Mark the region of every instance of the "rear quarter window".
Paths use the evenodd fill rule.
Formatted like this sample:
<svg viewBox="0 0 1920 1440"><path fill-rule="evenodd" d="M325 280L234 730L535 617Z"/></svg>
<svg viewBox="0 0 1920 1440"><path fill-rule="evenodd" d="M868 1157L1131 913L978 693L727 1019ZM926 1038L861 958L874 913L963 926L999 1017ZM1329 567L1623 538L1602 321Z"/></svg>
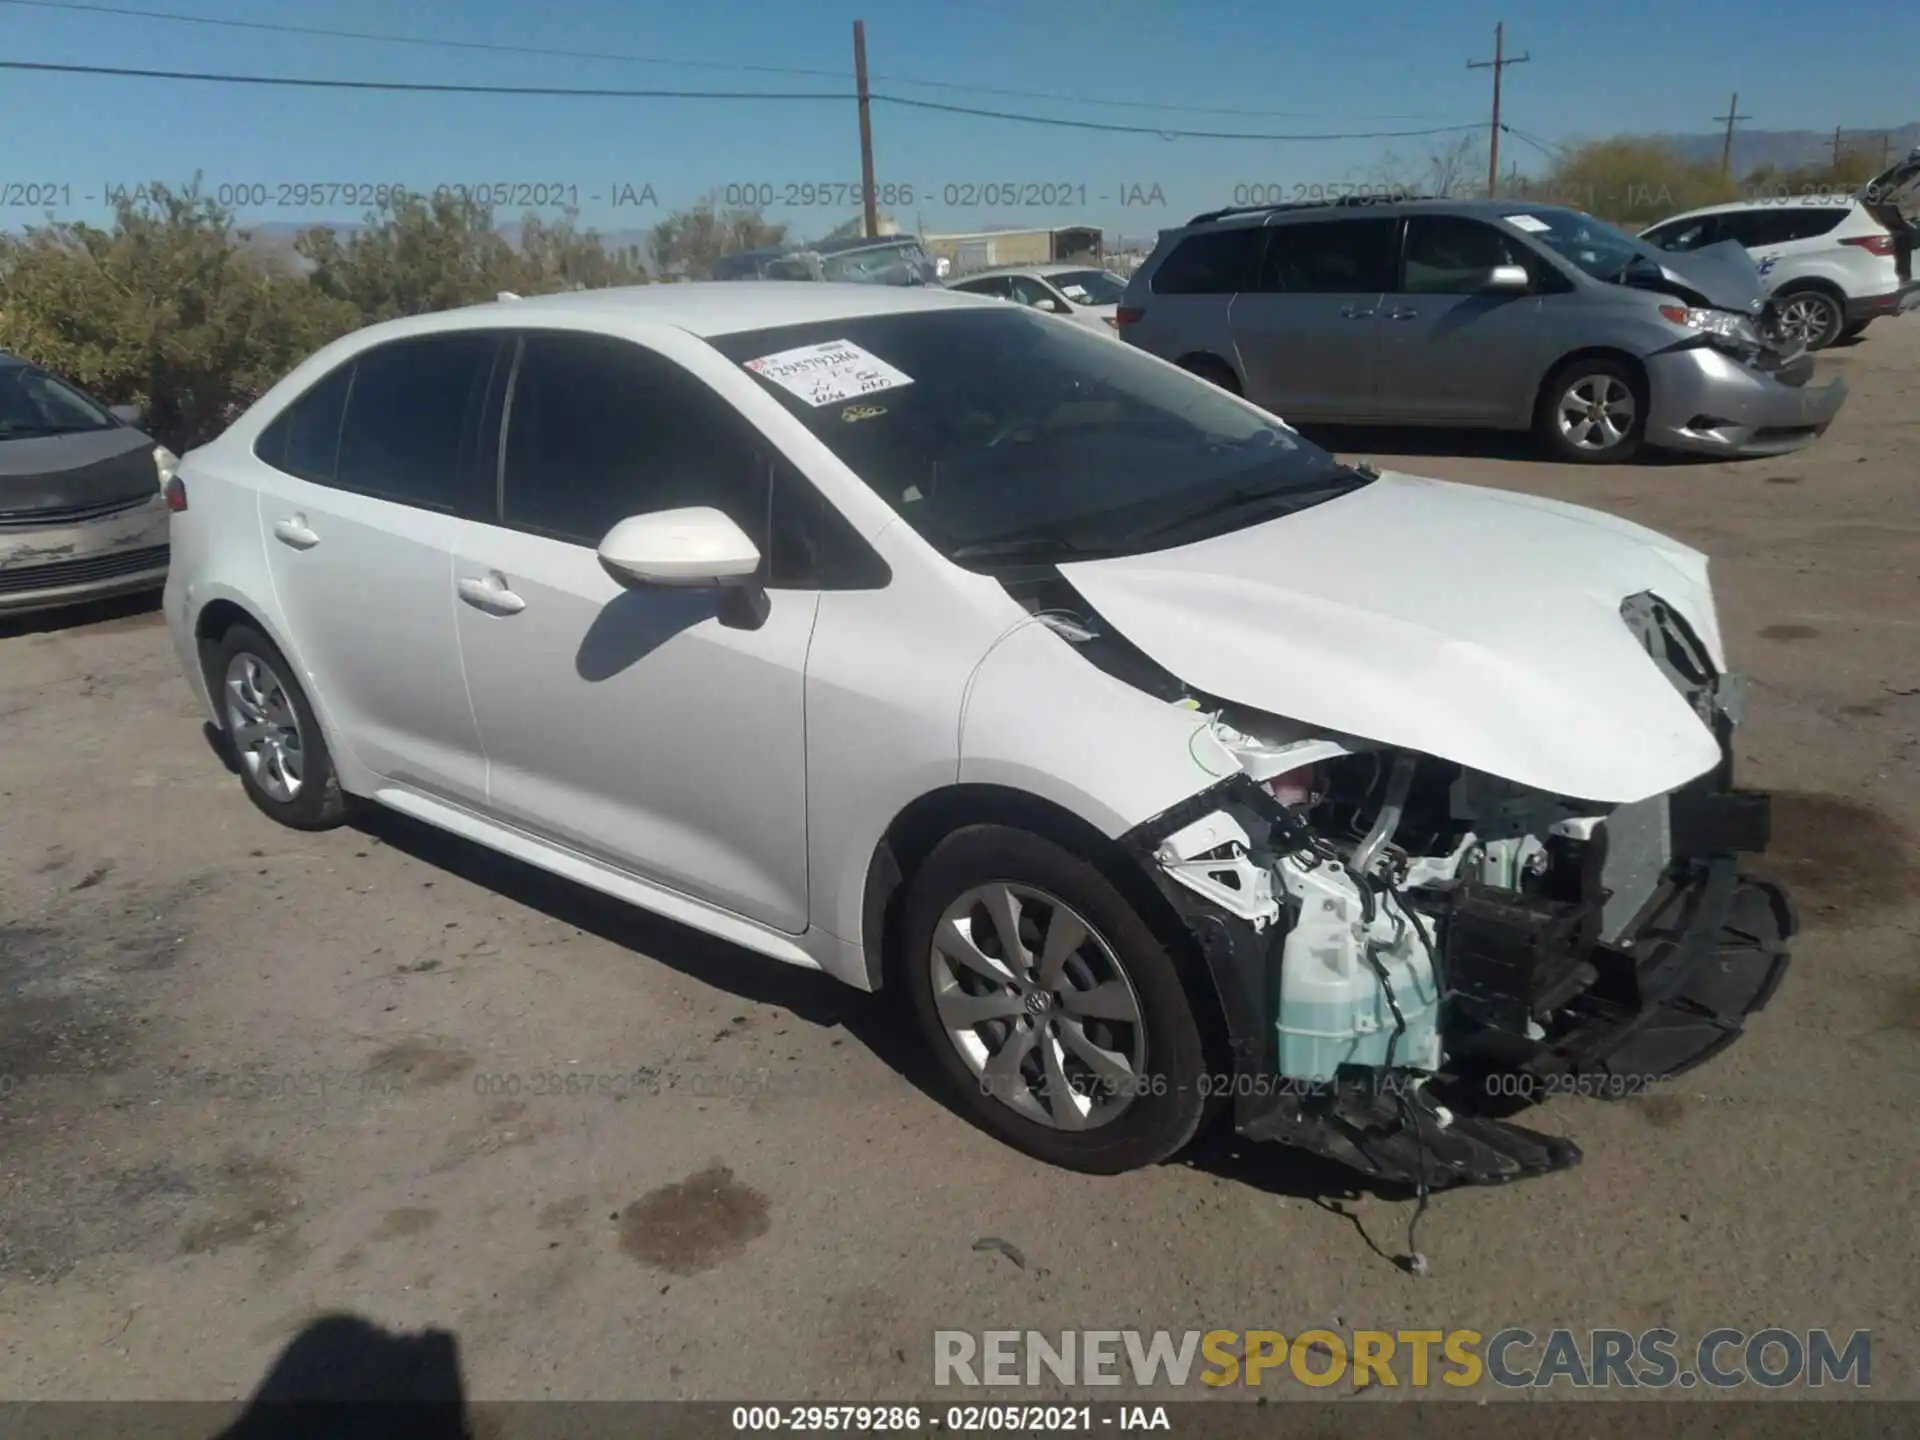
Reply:
<svg viewBox="0 0 1920 1440"><path fill-rule="evenodd" d="M1152 275L1150 289L1156 295L1224 295L1250 288L1258 265L1264 232L1261 227L1248 225L1198 232L1179 241Z"/></svg>

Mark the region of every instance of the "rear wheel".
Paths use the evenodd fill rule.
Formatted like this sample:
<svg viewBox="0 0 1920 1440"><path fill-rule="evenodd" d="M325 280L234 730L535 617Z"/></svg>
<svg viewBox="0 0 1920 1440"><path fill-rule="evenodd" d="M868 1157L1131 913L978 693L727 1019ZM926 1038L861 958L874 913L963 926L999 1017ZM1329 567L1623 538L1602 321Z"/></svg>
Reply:
<svg viewBox="0 0 1920 1440"><path fill-rule="evenodd" d="M1235 395L1242 395L1242 388L1234 371L1226 362L1213 355L1196 355L1184 358L1178 362L1183 369Z"/></svg>
<svg viewBox="0 0 1920 1440"><path fill-rule="evenodd" d="M1860 320L1848 324L1839 332L1835 343L1845 342L1859 337L1871 325L1871 320Z"/></svg>
<svg viewBox="0 0 1920 1440"><path fill-rule="evenodd" d="M964 828L943 841L918 869L909 889L897 962L916 1020L961 1108L986 1131L1043 1162L1091 1173L1116 1173L1165 1160L1189 1143L1203 1119L1203 1041L1173 959L1129 903L1092 864L1024 830L985 825Z"/></svg>
<svg viewBox="0 0 1920 1440"><path fill-rule="evenodd" d="M1646 423L1646 391L1640 372L1626 362L1603 355L1576 359L1559 367L1544 385L1535 417L1535 431L1559 459L1586 464L1621 463L1632 458L1641 447Z"/></svg>
<svg viewBox="0 0 1920 1440"><path fill-rule="evenodd" d="M314 830L331 828L346 819L347 804L311 706L294 678L292 666L271 642L247 625L235 625L221 638L211 669L225 736L249 798L264 814L293 829Z"/></svg>
<svg viewBox="0 0 1920 1440"><path fill-rule="evenodd" d="M1784 293L1774 301L1774 329L1781 338L1802 345L1810 351L1826 348L1839 339L1845 326L1844 308L1839 298L1823 290L1806 289Z"/></svg>

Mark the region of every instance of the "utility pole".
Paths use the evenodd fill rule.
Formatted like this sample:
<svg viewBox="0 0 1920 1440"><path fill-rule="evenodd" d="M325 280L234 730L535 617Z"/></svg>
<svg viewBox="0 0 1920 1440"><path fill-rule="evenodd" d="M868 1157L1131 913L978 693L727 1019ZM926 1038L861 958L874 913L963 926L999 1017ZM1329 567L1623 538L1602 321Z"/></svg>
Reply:
<svg viewBox="0 0 1920 1440"><path fill-rule="evenodd" d="M1725 122L1726 127L1723 145L1722 170L1723 177L1730 174L1733 137L1736 122L1751 118L1738 112L1738 96L1737 91L1733 93L1728 113L1724 116L1713 118Z"/></svg>
<svg viewBox="0 0 1920 1440"><path fill-rule="evenodd" d="M1490 131L1490 148L1487 192L1490 197L1496 192L1498 183L1499 144L1501 129L1501 102L1502 72L1507 66L1527 62L1530 56L1506 57L1504 50L1504 22L1496 23L1496 52L1493 60L1486 62L1468 62L1468 68L1490 68L1493 74L1492 113Z"/></svg>
<svg viewBox="0 0 1920 1440"><path fill-rule="evenodd" d="M857 19L853 23L853 36L861 157L864 233L868 239L878 235L877 201L875 186L869 91L864 22Z"/></svg>
<svg viewBox="0 0 1920 1440"><path fill-rule="evenodd" d="M1842 152L1841 133L1841 127L1837 124L1834 132L1832 152L1832 167L1836 175L1840 167Z"/></svg>

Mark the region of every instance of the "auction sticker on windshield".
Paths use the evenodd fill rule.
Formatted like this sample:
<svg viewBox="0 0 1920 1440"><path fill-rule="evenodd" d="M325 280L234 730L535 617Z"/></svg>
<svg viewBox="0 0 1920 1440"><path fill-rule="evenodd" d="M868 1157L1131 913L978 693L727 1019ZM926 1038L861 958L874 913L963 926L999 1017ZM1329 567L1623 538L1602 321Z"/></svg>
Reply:
<svg viewBox="0 0 1920 1440"><path fill-rule="evenodd" d="M788 350L745 362L745 368L788 391L813 407L819 407L912 383L912 378L848 340L835 340Z"/></svg>
<svg viewBox="0 0 1920 1440"><path fill-rule="evenodd" d="M1551 227L1536 217L1524 214L1514 214L1504 217L1509 223L1523 230L1535 233L1544 232Z"/></svg>

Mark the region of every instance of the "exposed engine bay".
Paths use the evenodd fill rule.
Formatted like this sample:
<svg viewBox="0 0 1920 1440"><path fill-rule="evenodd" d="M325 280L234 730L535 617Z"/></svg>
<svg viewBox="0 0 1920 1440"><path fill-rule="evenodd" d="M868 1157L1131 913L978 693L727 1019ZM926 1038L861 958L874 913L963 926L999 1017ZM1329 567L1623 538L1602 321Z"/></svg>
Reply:
<svg viewBox="0 0 1920 1440"><path fill-rule="evenodd" d="M1620 1099L1644 1094L1718 1053L1778 988L1795 922L1783 891L1739 874L1735 857L1767 846L1768 796L1731 788L1731 740L1741 712L1740 686L1718 672L1683 618L1651 593L1626 598L1620 618L1719 742L1722 764L1675 791L1617 806L1544 793L1437 757L1321 730L1195 692L1104 625L1058 575L1006 582L1009 591L1095 665L1170 704L1190 709L1241 770L1127 837L1206 955L1234 1050L1233 1121L1242 1135L1300 1145L1377 1177L1427 1189L1455 1183L1493 1183L1564 1168L1580 1159L1574 1144L1515 1125L1506 1116L1557 1093Z"/></svg>

